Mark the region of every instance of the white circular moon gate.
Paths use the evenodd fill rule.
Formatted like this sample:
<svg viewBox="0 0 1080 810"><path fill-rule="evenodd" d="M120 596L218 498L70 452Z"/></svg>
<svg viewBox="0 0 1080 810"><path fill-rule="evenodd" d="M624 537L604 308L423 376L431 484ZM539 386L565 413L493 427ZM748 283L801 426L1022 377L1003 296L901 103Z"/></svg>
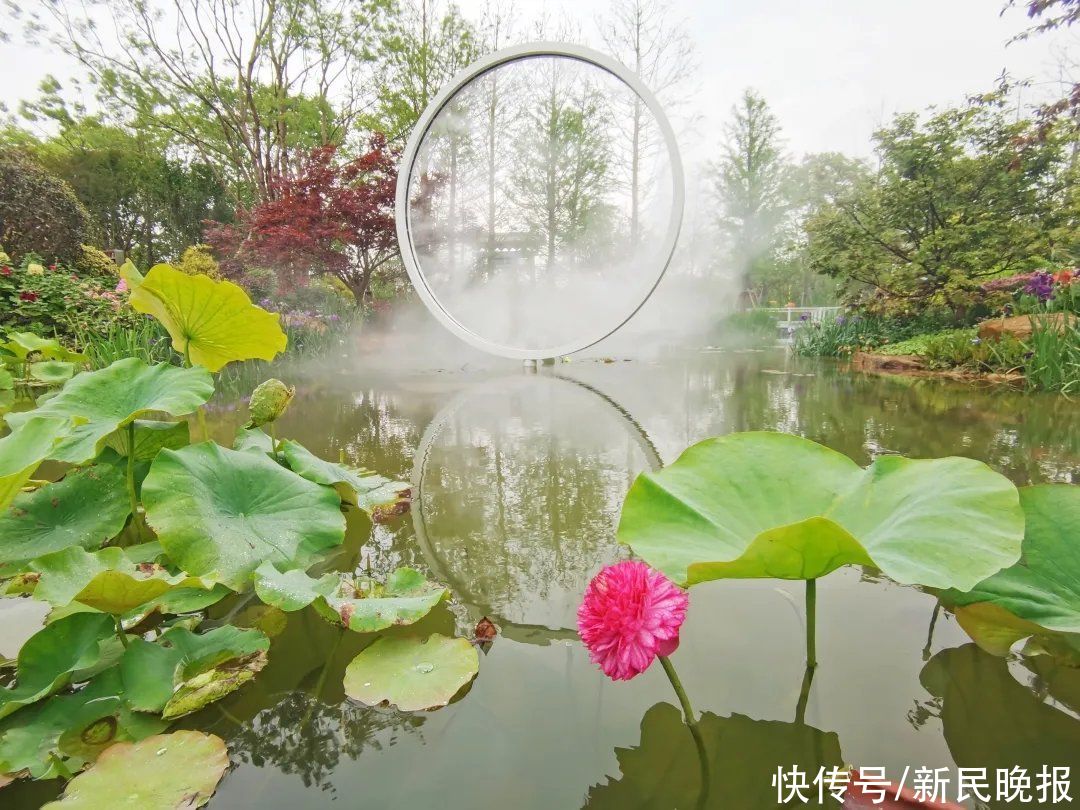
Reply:
<svg viewBox="0 0 1080 810"><path fill-rule="evenodd" d="M460 72L431 102L420 117L408 141L401 160L396 189L396 228L401 256L411 281L421 299L439 322L464 341L489 353L515 359L538 360L571 354L588 348L621 328L647 301L664 275L672 257L682 224L685 191L682 165L673 129L654 95L633 72L615 60L585 47L564 43L536 42L507 48L488 55ZM435 119L455 96L477 78L506 64L544 57L570 59L598 68L613 76L633 92L652 116L662 136L671 173L671 198L668 222L656 254L657 260L641 287L643 294L606 323L592 325L575 340L537 348L508 345L488 339L465 325L444 307L423 272L412 237L409 192L419 151Z"/></svg>

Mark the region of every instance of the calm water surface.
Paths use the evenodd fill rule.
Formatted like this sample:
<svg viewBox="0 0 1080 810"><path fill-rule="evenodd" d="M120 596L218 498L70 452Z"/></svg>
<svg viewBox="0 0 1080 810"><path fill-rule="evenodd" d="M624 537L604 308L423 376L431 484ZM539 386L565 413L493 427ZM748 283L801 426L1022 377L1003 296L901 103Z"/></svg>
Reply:
<svg viewBox="0 0 1080 810"><path fill-rule="evenodd" d="M685 446L708 436L743 430L782 430L823 442L864 464L883 452L920 456L961 455L981 459L1020 484L1054 481L1080 483L1080 406L1067 400L938 381L853 375L829 364L796 361L779 353L701 353L656 361L563 363L530 375L516 366L392 372L363 368L290 374L299 391L278 431L328 458L340 457L413 483L412 514L376 527L354 514L346 547L328 566L386 571L404 563L422 568L452 588L457 599L409 630L418 634L466 632L486 614L503 633L482 659L479 677L462 699L435 713L404 714L356 705L342 691L343 668L372 639L338 632L312 613L292 614L273 640L268 668L240 692L182 722L224 737L235 765L210 806L222 808L368 807L373 808L663 808L692 806L698 776L690 736L678 718L673 694L659 666L628 683L611 683L590 664L572 629L579 596L597 568L624 555L612 540L622 498L637 473L673 461ZM843 569L819 584L818 668L807 705L798 707L803 675L802 584L776 581L719 582L695 587L675 662L695 708L708 713L702 725L714 754L714 808L777 807L770 779L777 766L883 765L896 780L909 768L1071 765L1080 802L1080 672L996 658L981 653L945 613L928 640L934 598L856 569ZM226 397L217 400L211 422L224 442L247 413ZM33 807L55 788L28 785L8 794L15 807ZM252 602L226 608L245 622L268 618Z"/></svg>

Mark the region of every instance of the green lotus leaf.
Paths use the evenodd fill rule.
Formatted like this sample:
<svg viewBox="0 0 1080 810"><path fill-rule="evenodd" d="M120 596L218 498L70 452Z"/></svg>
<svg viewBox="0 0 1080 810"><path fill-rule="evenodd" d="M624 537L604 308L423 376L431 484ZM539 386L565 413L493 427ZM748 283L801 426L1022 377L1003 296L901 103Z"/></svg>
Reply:
<svg viewBox="0 0 1080 810"><path fill-rule="evenodd" d="M237 430L232 449L239 451L261 453L267 455L273 455L273 441L269 435L259 428L246 428L242 427Z"/></svg>
<svg viewBox="0 0 1080 810"><path fill-rule="evenodd" d="M135 420L135 431L134 444L136 461L151 461L161 449L179 449L190 444L190 428L187 422L171 422L148 420ZM128 455L129 438L127 429L121 429L110 435L105 443L123 457Z"/></svg>
<svg viewBox="0 0 1080 810"><path fill-rule="evenodd" d="M252 678L265 665L269 639L261 631L240 629L226 625L198 635L182 627L170 628L154 643L134 638L126 651L120 666L127 700L133 708L141 711L162 712L167 719L178 717L196 710L238 688Z"/></svg>
<svg viewBox="0 0 1080 810"><path fill-rule="evenodd" d="M68 683L73 672L89 668L98 662L102 655L103 642L115 636L111 617L94 613L77 613L49 624L28 639L18 653L16 668L16 683L14 687L0 690L0 719L20 708L52 694Z"/></svg>
<svg viewBox="0 0 1080 810"><path fill-rule="evenodd" d="M62 798L43 807L57 810L109 810L123 806L149 810L171 810L201 807L209 801L229 764L225 743L218 737L195 731L181 731L154 736L138 742L113 745L102 754L92 768L68 782Z"/></svg>
<svg viewBox="0 0 1080 810"><path fill-rule="evenodd" d="M14 387L14 379L11 373L0 367L0 391L11 391Z"/></svg>
<svg viewBox="0 0 1080 810"><path fill-rule="evenodd" d="M1022 561L991 576L965 592L949 591L942 595L946 601L959 606L989 602L1019 618L1056 632L1080 633L1080 487L1052 484L1021 488L1020 499L1026 520Z"/></svg>
<svg viewBox="0 0 1080 810"><path fill-rule="evenodd" d="M0 439L0 509L6 509L18 495L41 463L52 454L57 446L71 431L71 420L67 418L33 416L20 423L20 428Z"/></svg>
<svg viewBox="0 0 1080 810"><path fill-rule="evenodd" d="M177 615L197 612L219 602L233 592L223 585L215 584L212 588L177 586L158 597L141 604L135 609L126 614L124 618L135 620L155 611L168 615Z"/></svg>
<svg viewBox="0 0 1080 810"><path fill-rule="evenodd" d="M370 514L378 507L389 506L408 500L409 484L393 481L365 469L355 468L322 460L294 440L281 441L281 450L290 468L299 475L315 483L335 487L343 502L357 506Z"/></svg>
<svg viewBox="0 0 1080 810"><path fill-rule="evenodd" d="M126 358L117 361L104 369L75 376L58 394L32 413L42 417L60 417L73 420L76 424L69 437L60 442L48 457L61 461L83 463L95 457L104 446L110 434L141 416L154 412L163 412L178 416L192 412L207 401L213 393L213 381L205 369L184 369L166 365L149 365L137 358ZM13 413L6 416L7 421L14 428L20 427L31 418L30 414Z"/></svg>
<svg viewBox="0 0 1080 810"><path fill-rule="evenodd" d="M211 588L213 584L183 573L174 575L162 567L151 563L134 564L122 548L110 547L91 553L79 547L72 547L37 558L29 566L41 575L34 592L35 597L60 608L75 602L105 613L121 615L137 609L175 589Z"/></svg>
<svg viewBox="0 0 1080 810"><path fill-rule="evenodd" d="M254 587L257 597L266 604L288 612L292 612L303 609L319 598L327 598L336 591L340 580L340 574L330 573L316 579L309 576L302 570L291 569L281 572L271 562L266 561L256 569L254 577Z"/></svg>
<svg viewBox="0 0 1080 810"><path fill-rule="evenodd" d="M157 456L143 485L142 493L148 523L152 526L170 559L188 573L218 581L238 591L250 584L253 572L267 559L284 567L306 567L318 554L343 542L345 526L339 499L332 489L321 487L293 474L263 455L226 449L208 441L176 451L164 450Z"/></svg>
<svg viewBox="0 0 1080 810"><path fill-rule="evenodd" d="M445 706L459 690L474 679L479 669L478 652L466 639L433 634L426 641L413 637L390 638L382 636L355 657L347 666L344 678L344 689L348 696L369 705L377 705L386 701L404 712L433 709Z"/></svg>
<svg viewBox="0 0 1080 810"><path fill-rule="evenodd" d="M246 427L258 427L276 421L285 412L295 393L295 387L291 388L281 381L274 377L263 382L254 389L249 402L250 419Z"/></svg>
<svg viewBox="0 0 1080 810"><path fill-rule="evenodd" d="M621 775L590 788L583 810L659 810L663 808L728 808L751 809L780 807L772 778L780 767L816 774L822 769L843 768L844 764L838 734L797 723L755 719L742 715L721 716L705 711L697 719L708 759L710 791L705 802L699 804L701 787L701 766L694 740L681 712L668 702L653 705L642 718L640 743L635 747L614 749ZM826 803L818 806L815 786L809 807L842 807L826 795Z"/></svg>
<svg viewBox="0 0 1080 810"><path fill-rule="evenodd" d="M66 771L76 772L95 758L100 751L116 742L141 739L161 732L168 725L156 717L131 711L123 701L119 668L115 666L99 675L78 692L56 695L23 709L0 722L0 773L14 775L25 773L36 779L50 779L62 775L56 762L61 761Z"/></svg>
<svg viewBox="0 0 1080 810"><path fill-rule="evenodd" d="M953 608L958 624L981 649L994 655L1007 656L1014 645L1022 639L1043 635L1046 631L1037 624L1018 618L1005 609L991 602L982 602Z"/></svg>
<svg viewBox="0 0 1080 810"><path fill-rule="evenodd" d="M750 432L706 440L689 448L669 468L638 476L624 504L617 536L645 561L685 585L722 578L772 577L790 579L815 579L847 564L874 565L898 583L966 589L1019 559L1024 520L1015 486L982 463L961 457L919 461L884 455L864 470L847 457L805 439L780 433Z"/></svg>
<svg viewBox="0 0 1080 810"><path fill-rule="evenodd" d="M262 602L286 611L295 611L314 603L318 612L329 621L346 626L355 632L375 632L394 626L410 625L425 616L450 592L445 588L427 581L423 575L411 568L399 568L390 575L385 583L348 574L328 574L316 580L295 569L281 573L270 563L264 563L255 573L255 590Z"/></svg>
<svg viewBox="0 0 1080 810"><path fill-rule="evenodd" d="M59 360L48 360L31 364L29 370L31 378L50 385L60 385L71 379L76 371L76 367L73 363Z"/></svg>
<svg viewBox="0 0 1080 810"><path fill-rule="evenodd" d="M31 354L37 353L46 355L59 353L61 349L59 342L54 339L41 337L29 332L10 332L6 343L0 343L0 348L4 349L21 362L25 361Z"/></svg>
<svg viewBox="0 0 1080 810"><path fill-rule="evenodd" d="M215 280L203 275L189 276L168 265L158 265L152 268L140 284L131 290L130 303L137 311L152 315L165 326L171 337L173 348L194 363L216 373L229 362L253 359L271 360L286 348L287 338L281 328L279 316L253 305L245 291L232 282Z"/></svg>
<svg viewBox="0 0 1080 810"><path fill-rule="evenodd" d="M9 507L0 513L0 576L8 576L18 571L35 558L73 546L96 549L121 532L130 513L130 500L125 488L124 472L117 466L112 464L100 464L71 471L61 480L17 496Z"/></svg>

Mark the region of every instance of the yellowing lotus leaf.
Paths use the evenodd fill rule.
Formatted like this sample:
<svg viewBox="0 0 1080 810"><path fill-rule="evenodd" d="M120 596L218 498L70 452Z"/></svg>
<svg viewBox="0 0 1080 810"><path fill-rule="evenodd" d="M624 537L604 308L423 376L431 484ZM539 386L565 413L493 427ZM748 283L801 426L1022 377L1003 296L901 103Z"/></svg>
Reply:
<svg viewBox="0 0 1080 810"><path fill-rule="evenodd" d="M252 359L271 360L286 348L287 338L280 325L279 316L255 306L243 289L229 281L217 281L202 275L189 276L168 265L160 264L152 268L139 285L131 290L130 303L137 311L152 315L166 327L172 339L172 346L192 362L216 373L229 362Z"/></svg>

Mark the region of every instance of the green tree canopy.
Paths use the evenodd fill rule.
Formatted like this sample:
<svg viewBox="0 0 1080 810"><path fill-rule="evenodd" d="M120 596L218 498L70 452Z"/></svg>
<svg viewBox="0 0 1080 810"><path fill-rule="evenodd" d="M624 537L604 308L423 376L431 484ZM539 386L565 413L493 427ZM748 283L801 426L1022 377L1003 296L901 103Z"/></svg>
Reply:
<svg viewBox="0 0 1080 810"><path fill-rule="evenodd" d="M972 290L988 278L1073 259L1067 233L1073 229L1077 211L1069 196L1070 179L1061 130L1050 131L1045 138L1029 138L1034 124L1008 115L999 102L983 103L940 111L923 120L916 114L901 115L874 136L880 167L876 174L858 181L811 217L807 225L812 266L818 271L840 279L849 301L917 307L936 304L963 310L970 302Z"/></svg>

